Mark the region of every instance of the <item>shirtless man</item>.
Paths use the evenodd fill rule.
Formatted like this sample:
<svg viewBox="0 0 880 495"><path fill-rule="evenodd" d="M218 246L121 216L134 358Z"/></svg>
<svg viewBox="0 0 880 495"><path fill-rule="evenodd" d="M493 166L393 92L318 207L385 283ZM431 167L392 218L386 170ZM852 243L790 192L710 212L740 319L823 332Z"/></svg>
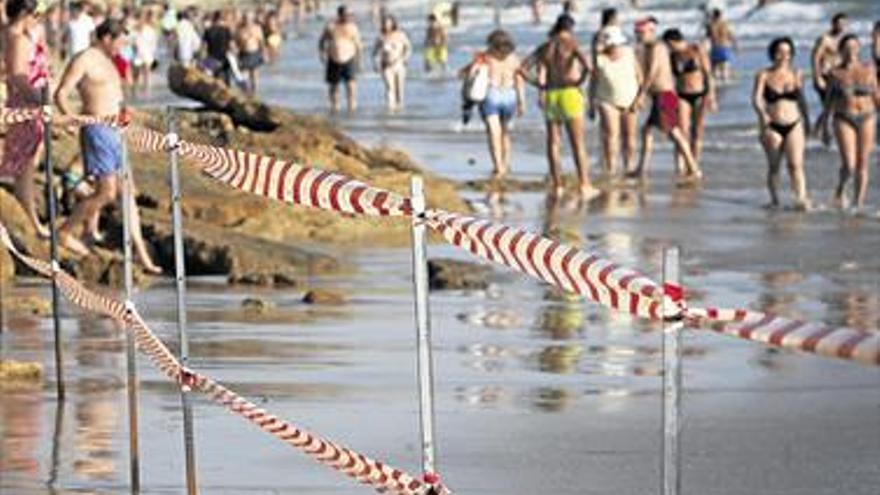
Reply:
<svg viewBox="0 0 880 495"><path fill-rule="evenodd" d="M583 87L592 69L591 62L578 45L574 32L575 20L570 16L562 14L549 34L550 39L535 50L520 66L520 76L539 89L539 103L544 113L547 132L547 156L550 168L551 195L558 197L563 193L560 152L563 126L567 132L574 156L579 180L579 192L582 200L587 201L597 196L599 192L593 185L589 176L590 163L585 141L585 105ZM537 74L532 74L534 68Z"/></svg>
<svg viewBox="0 0 880 495"><path fill-rule="evenodd" d="M848 19L846 13L838 13L833 16L831 29L827 32L822 34L816 41L812 50L811 59L814 87L824 107L828 94L828 83L830 72L840 63L840 56L838 52L838 44L847 31Z"/></svg>
<svg viewBox="0 0 880 495"><path fill-rule="evenodd" d="M238 55L240 69L247 72L248 82L247 92L251 94L256 92L259 67L264 64L265 58L264 53L266 49L265 37L263 29L257 21L255 12L251 12L246 15L244 22L240 26L236 34L236 41L239 51Z"/></svg>
<svg viewBox="0 0 880 495"><path fill-rule="evenodd" d="M80 114L98 116L120 115L123 107L123 92L121 80L112 59L126 44L125 31L120 21L106 20L97 27L95 44L75 56L66 68L54 97L55 103L63 115L73 113L68 102L68 96L75 88L78 92L82 103ZM72 230L87 226L93 216L98 215L103 207L115 201L119 195L119 179L117 175L122 167L123 160L122 137L117 129L101 124L81 127L81 138L82 154L87 173L96 180L96 190L94 194L76 205L73 212L59 230L59 238L66 247L80 254L88 254L88 249L74 237ZM156 274L161 273L161 269L154 264L148 252L142 235L132 182L131 218L132 238L136 252L146 272Z"/></svg>
<svg viewBox="0 0 880 495"><path fill-rule="evenodd" d="M319 41L319 52L321 61L326 64L326 81L329 87L329 98L332 110L336 113L339 109L338 88L339 82L344 82L346 86L347 106L349 112L353 112L357 107L356 98L356 75L363 48L360 33L345 5L340 5L337 10L337 19L328 23Z"/></svg>
<svg viewBox="0 0 880 495"><path fill-rule="evenodd" d="M733 57L733 52L737 47L737 43L729 23L723 17L721 10L716 8L712 10L707 27L707 36L711 45L710 54L710 58L713 74L716 79L726 81L731 78L730 63Z"/></svg>
<svg viewBox="0 0 880 495"><path fill-rule="evenodd" d="M642 127L642 143L640 159L637 169L630 171L629 176L641 180L645 178L646 171L653 145L652 127L657 127L669 136L673 141L677 152L684 162L684 175L679 179L689 182L699 181L702 177L702 173L695 159L687 139L680 126L678 115L679 99L675 89L675 80L672 70L670 53L665 44L659 41L656 33L657 21L653 16L636 21L636 35L642 46L641 55L644 78L634 105L637 110L643 107L645 97L650 95L653 101L649 118Z"/></svg>
<svg viewBox="0 0 880 495"><path fill-rule="evenodd" d="M428 15L428 26L426 30L424 45L425 47L424 59L426 72L431 72L438 68L444 71L447 69L448 51L448 33L444 25L435 14Z"/></svg>

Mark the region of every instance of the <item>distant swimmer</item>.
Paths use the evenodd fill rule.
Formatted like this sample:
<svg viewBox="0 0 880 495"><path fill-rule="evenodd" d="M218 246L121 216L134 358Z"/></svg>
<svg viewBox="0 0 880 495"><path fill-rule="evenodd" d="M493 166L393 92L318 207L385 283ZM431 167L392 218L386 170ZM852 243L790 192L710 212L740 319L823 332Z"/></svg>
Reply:
<svg viewBox="0 0 880 495"><path fill-rule="evenodd" d="M390 111L396 111L403 107L404 99L407 64L412 52L411 42L405 32L399 29L397 21L394 16L386 14L383 18L380 34L376 41L373 51L374 66L381 73L385 86L387 106Z"/></svg>
<svg viewBox="0 0 880 495"><path fill-rule="evenodd" d="M588 201L600 193L592 184L589 175L589 158L585 142L584 114L585 110L583 87L591 70L590 60L582 51L574 34L575 20L567 15L560 15L550 33L548 41L538 47L523 63L520 70L525 80L539 89L539 103L544 112L547 131L547 153L552 184L551 194L561 196L564 189L562 180L560 151L563 126L566 130L572 147L578 175L580 198ZM533 68L537 73L532 75Z"/></svg>
<svg viewBox="0 0 880 495"><path fill-rule="evenodd" d="M493 164L493 178L502 179L509 173L511 166L511 149L510 124L514 117L520 116L524 113L525 91L523 78L518 72L520 60L515 51L516 46L510 34L503 30L495 30L487 38L487 51L478 53L474 60L461 70L461 75L468 77L473 76L476 70L486 70L487 87L485 97L480 103L479 110L486 127L488 142Z"/></svg>
<svg viewBox="0 0 880 495"><path fill-rule="evenodd" d="M800 210L808 210L811 206L807 191L806 177L804 170L804 155L810 122L808 106L803 90L803 73L793 67L792 62L796 53L794 43L789 36L773 39L768 48L768 56L772 65L757 72L755 77L752 96L752 105L759 118L760 138L768 162L767 186L770 197L770 207L775 209L780 206L778 194L782 161L786 161L792 188L795 194L796 208Z"/></svg>
<svg viewBox="0 0 880 495"><path fill-rule="evenodd" d="M824 111L819 120L823 139L827 143L831 141L828 121L833 119L834 132L841 158L839 181L835 193L835 202L841 208L850 207L846 191L850 179L854 174L854 208L863 209L867 192L870 166L870 157L875 145L876 131L876 110L880 103L880 94L874 64L861 60L859 39L854 33L842 36L838 46L841 62L827 74L828 94Z"/></svg>
<svg viewBox="0 0 880 495"><path fill-rule="evenodd" d="M538 25L542 24L542 17L544 6L544 0L530 0L530 6L532 14L532 18L533 24Z"/></svg>
<svg viewBox="0 0 880 495"><path fill-rule="evenodd" d="M428 17L428 25L426 31L424 45L424 55L425 71L429 73L437 70L446 71L448 59L448 33L446 27L436 15L432 13Z"/></svg>
<svg viewBox="0 0 880 495"><path fill-rule="evenodd" d="M730 64L733 58L733 54L737 47L737 42L732 29L728 21L724 19L723 15L721 10L716 8L711 11L710 19L707 28L707 36L711 44L710 57L714 77L719 80L728 81L731 76Z"/></svg>
<svg viewBox="0 0 880 495"><path fill-rule="evenodd" d="M846 33L848 25L848 16L844 13L837 13L832 17L831 28L828 32L822 34L815 42L811 56L811 61L814 87L823 105L827 98L828 82L830 71L840 63L840 55L838 51L839 42Z"/></svg>
<svg viewBox="0 0 880 495"><path fill-rule="evenodd" d="M602 160L604 170L607 176L615 178L618 174L618 156L623 142L623 170L633 169L637 145L637 137L638 114L633 105L638 94L642 79L641 67L634 50L619 26L605 28L601 33L601 50L595 57L594 75L591 79L590 90L590 105L591 115L598 108L601 126Z"/></svg>
<svg viewBox="0 0 880 495"><path fill-rule="evenodd" d="M321 60L326 64L326 71L325 78L329 88L329 98L332 110L336 113L339 109L338 87L341 82L346 85L347 107L349 112L353 112L357 106L357 94L356 77L359 66L359 61L363 50L360 33L345 5L338 6L336 19L327 24L319 42L319 52Z"/></svg>
<svg viewBox="0 0 880 495"><path fill-rule="evenodd" d="M695 161L699 162L702 154L706 113L717 111L717 103L715 86L711 72L711 66L708 55L700 44L687 42L679 29L670 29L664 32L663 37L671 52L672 71L675 78L676 88L679 98L679 121L683 132L688 138ZM681 172L681 157L677 156L677 164Z"/></svg>
<svg viewBox="0 0 880 495"><path fill-rule="evenodd" d="M702 172L694 157L687 137L682 130L679 121L679 97L675 90L675 80L669 51L665 44L659 41L656 34L657 20L653 17L647 17L636 22L635 29L637 38L642 45L642 68L644 77L639 94L634 104L634 109L639 109L643 106L645 98L651 96L652 105L649 117L642 128L642 145L639 163L636 169L628 172L630 177L642 180L646 178L646 172L653 146L652 128L656 127L666 134L673 142L677 152L683 159L684 170L679 172L679 181L694 182L702 180Z"/></svg>

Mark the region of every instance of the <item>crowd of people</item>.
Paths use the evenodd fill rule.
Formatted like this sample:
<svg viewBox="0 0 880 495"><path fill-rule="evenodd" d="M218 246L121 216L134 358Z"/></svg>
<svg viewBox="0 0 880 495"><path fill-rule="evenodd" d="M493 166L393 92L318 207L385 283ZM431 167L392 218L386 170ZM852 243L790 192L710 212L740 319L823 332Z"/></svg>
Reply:
<svg viewBox="0 0 880 495"><path fill-rule="evenodd" d="M70 3L65 11L60 3L52 4L37 0L7 0L0 2L3 54L0 70L5 80L4 103L7 108L32 108L54 103L59 113L98 116L125 114L127 99L149 89L161 54L185 66L198 67L248 91L256 91L258 68L279 58L286 22L297 22L317 12L321 4L316 0L281 0L274 6L261 5L252 10L228 9L209 13L193 6L179 11L167 3L148 2L136 9L114 4L105 9L86 1ZM124 160L121 134L111 126L96 124L79 128L80 152L74 163L68 164L63 180L66 204L70 203L69 213L58 229L60 243L72 252L83 255L90 253L91 246L104 240L98 224L102 208L120 200L120 174ZM42 154L45 130L40 119L7 126L4 138L0 178L12 181L12 189L39 236L48 237L49 231L38 215L35 173ZM146 273L161 273L149 254L141 232L136 204L130 207L134 250ZM74 93L79 105L69 103Z"/></svg>
<svg viewBox="0 0 880 495"><path fill-rule="evenodd" d="M466 118L475 106L485 125L495 179L504 179L512 170L511 122L528 109L526 85L534 85L545 125L551 196L563 195L562 151L564 134L571 148L577 173L579 196L586 201L597 195L586 145L587 119L599 121L601 169L610 181L646 181L657 130L674 144L677 181L688 187L703 181L702 155L705 120L718 106L717 87L729 77L738 47L733 28L721 10L704 7L704 36L688 40L677 27L664 27L651 15L639 17L632 26L632 40L614 8L602 10L599 29L588 38L576 30L577 1L567 0L543 44L521 57L511 33L498 28L489 34L486 47L459 71ZM140 8L114 7L99 9L85 1L70 3L69 11L35 0L4 0L3 5L3 70L6 108L40 107L48 91L53 63L64 67L52 94L61 114L112 115L124 110L127 96L148 89L161 52L182 65L198 68L248 92L256 92L260 66L279 60L287 26L317 13L323 7L318 0L281 0L269 7L263 2L253 9L204 10L192 6L178 11L167 3L148 3ZM803 70L794 66L795 44L789 37L774 38L766 50L770 64L755 75L752 99L768 164L767 183L771 207L779 207L780 172L784 161L789 171L797 208L809 209L812 205L803 166L807 138L814 134L828 144L836 140L841 162L834 202L840 207L863 208L867 191L869 162L876 139L876 111L880 101L880 21L875 27L870 42L873 60L865 60L860 37L849 31L846 13L834 15L830 29L817 40L811 54L811 83L821 102L817 120L811 122ZM348 111L357 109L357 79L362 59L369 59L384 83L388 110L397 112L404 107L408 64L416 49L385 1L373 0L372 13L379 29L371 50L367 50L352 13L342 4L323 28L318 47L333 111L341 109L339 86L344 85ZM77 253L88 253L90 244L102 241L98 220L101 209L118 199L122 147L119 132L105 125L80 128L82 177L65 181L79 200L60 229L62 244ZM43 143L43 123L34 121L9 126L5 135L0 175L13 180L15 194L40 235L49 234L36 211L34 176ZM439 2L429 14L421 44L426 72L447 70L451 26L458 22L462 2ZM135 228L135 248L146 270L159 272ZM78 92L81 108L73 109L67 99ZM538 14L544 2L532 2ZM852 202L847 191L853 182Z"/></svg>

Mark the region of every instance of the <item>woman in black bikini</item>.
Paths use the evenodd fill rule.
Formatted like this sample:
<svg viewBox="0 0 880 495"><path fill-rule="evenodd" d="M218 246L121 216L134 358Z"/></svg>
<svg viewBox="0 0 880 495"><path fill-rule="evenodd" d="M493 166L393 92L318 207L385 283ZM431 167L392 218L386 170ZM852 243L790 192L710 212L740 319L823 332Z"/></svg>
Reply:
<svg viewBox="0 0 880 495"><path fill-rule="evenodd" d="M828 120L833 115L834 130L841 158L839 181L835 194L835 201L839 207L844 208L848 206L845 190L851 176L855 175L855 209L863 209L868 185L870 156L875 145L876 125L876 110L880 103L880 93L874 63L862 61L860 54L860 43L857 35L849 34L840 39L839 48L842 61L830 74L829 91L825 104L825 111L820 119L823 141L830 144L830 135L828 131Z"/></svg>
<svg viewBox="0 0 880 495"><path fill-rule="evenodd" d="M786 160L792 185L796 198L796 207L803 210L810 209L804 170L804 155L809 123L808 107L803 92L803 73L793 68L792 63L795 53L794 43L789 36L773 39L768 48L768 56L772 62L771 66L756 73L752 99L752 104L759 118L761 142L764 148L768 163L767 185L771 200L769 207L776 209L779 205L778 191L782 159Z"/></svg>
<svg viewBox="0 0 880 495"><path fill-rule="evenodd" d="M670 50L672 72L676 81L676 90L680 103L678 107L679 123L691 146L695 160L699 161L702 154L706 112L717 110L715 92L708 53L698 44L687 42L678 28L664 31L663 38ZM676 163L680 171L683 167L683 162L677 154Z"/></svg>

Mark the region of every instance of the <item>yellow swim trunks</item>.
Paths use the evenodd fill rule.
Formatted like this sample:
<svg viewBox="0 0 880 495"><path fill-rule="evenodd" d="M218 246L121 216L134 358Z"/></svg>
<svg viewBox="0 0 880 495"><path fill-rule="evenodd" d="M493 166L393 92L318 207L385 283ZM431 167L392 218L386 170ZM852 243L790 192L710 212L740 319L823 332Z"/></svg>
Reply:
<svg viewBox="0 0 880 495"><path fill-rule="evenodd" d="M545 105L544 109L546 119L553 122L564 122L582 117L585 111L585 100L581 89L576 87L569 87L565 88L550 89L545 92Z"/></svg>
<svg viewBox="0 0 880 495"><path fill-rule="evenodd" d="M425 59L428 64L433 65L441 65L446 64L448 56L447 48L442 46L430 46L425 48Z"/></svg>

